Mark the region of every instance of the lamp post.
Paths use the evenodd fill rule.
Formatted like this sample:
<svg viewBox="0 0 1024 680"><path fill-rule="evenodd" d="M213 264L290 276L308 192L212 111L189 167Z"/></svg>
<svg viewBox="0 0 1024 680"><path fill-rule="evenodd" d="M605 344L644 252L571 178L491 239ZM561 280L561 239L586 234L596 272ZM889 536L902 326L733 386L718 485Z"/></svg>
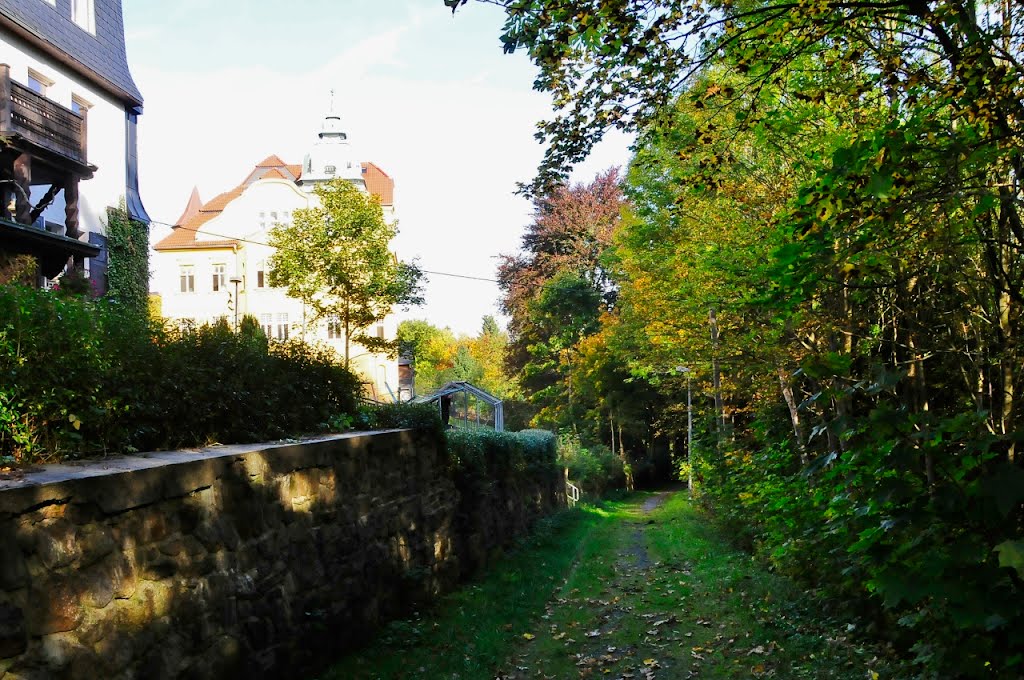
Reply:
<svg viewBox="0 0 1024 680"><path fill-rule="evenodd" d="M691 381L692 371L689 367L680 365L676 367L677 372L685 373L687 378L687 452L689 465L688 468L688 490L692 497L693 485L693 476L692 429L692 400Z"/></svg>
<svg viewBox="0 0 1024 680"><path fill-rule="evenodd" d="M238 294L239 290L239 285L243 280L237 275L230 278L229 281L234 284L233 313L234 311L234 327L237 332L239 326L238 319L238 310L240 302Z"/></svg>

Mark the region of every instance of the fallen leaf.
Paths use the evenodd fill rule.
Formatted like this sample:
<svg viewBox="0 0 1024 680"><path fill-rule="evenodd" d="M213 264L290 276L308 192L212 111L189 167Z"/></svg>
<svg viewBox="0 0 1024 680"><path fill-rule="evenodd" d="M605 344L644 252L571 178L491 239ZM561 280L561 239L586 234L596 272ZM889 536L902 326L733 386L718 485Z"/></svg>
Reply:
<svg viewBox="0 0 1024 680"><path fill-rule="evenodd" d="M534 635L530 633L523 633L522 637L527 640L531 640L535 639L535 635Z"/></svg>

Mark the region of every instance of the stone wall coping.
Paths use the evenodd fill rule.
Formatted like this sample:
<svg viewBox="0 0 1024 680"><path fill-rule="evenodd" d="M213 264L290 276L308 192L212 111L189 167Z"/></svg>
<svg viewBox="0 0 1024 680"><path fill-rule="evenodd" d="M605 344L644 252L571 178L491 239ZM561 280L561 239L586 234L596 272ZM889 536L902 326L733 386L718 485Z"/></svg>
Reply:
<svg viewBox="0 0 1024 680"><path fill-rule="evenodd" d="M10 479L0 479L0 515L19 514L38 506L58 502L93 502L105 513L116 513L169 498L179 497L209 486L233 464L240 462L251 475L266 469L298 469L328 465L337 452L337 442L346 441L348 447L366 448L372 438L384 435L412 436L412 430L391 429L322 435L307 439L244 444L220 445L199 448L150 452L38 466ZM173 474L166 474L165 468L174 467Z"/></svg>

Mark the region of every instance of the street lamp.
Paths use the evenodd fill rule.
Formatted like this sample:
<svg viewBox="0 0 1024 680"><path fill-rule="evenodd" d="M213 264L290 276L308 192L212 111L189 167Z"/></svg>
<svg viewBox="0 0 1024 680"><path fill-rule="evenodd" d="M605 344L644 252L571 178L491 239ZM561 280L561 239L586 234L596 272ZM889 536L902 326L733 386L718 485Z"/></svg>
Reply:
<svg viewBox="0 0 1024 680"><path fill-rule="evenodd" d="M680 365L676 367L676 371L680 373L685 373L687 378L687 452L689 465L688 468L688 490L692 497L693 485L693 476L692 427L692 400L691 383L692 371L689 367Z"/></svg>
<svg viewBox="0 0 1024 680"><path fill-rule="evenodd" d="M230 278L229 281L234 284L234 300L233 298L234 327L237 332L239 326L238 319L238 310L240 303L238 294L239 290L239 285L243 280L237 275Z"/></svg>

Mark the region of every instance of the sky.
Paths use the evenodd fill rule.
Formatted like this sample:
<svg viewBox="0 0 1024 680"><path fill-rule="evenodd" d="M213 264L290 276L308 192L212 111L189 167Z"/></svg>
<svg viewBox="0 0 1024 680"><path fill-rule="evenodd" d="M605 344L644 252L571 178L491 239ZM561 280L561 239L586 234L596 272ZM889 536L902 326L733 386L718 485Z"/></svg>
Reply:
<svg viewBox="0 0 1024 680"><path fill-rule="evenodd" d="M500 292L495 282L446 275L494 279L499 255L516 253L532 212L531 203L514 194L516 183L531 180L544 150L533 137L537 122L551 115L550 98L531 89L537 71L524 53L503 54L499 38L504 15L500 8L472 1L454 15L438 0L297 0L285 10L278 0L123 0L128 62L146 103L139 127L140 187L144 203L155 222L173 223L183 210L194 185L204 201L239 184L255 164L272 153L298 165L315 139L334 90L334 103L359 159L374 162L394 178L399 234L393 246L402 260L416 260L428 274L425 305L399 314L403 318L421 318L459 333L477 334L483 315L497 315ZM615 133L572 173L572 181L590 181L600 170L629 162L628 138ZM169 227L153 224L153 242L168 232Z"/></svg>

